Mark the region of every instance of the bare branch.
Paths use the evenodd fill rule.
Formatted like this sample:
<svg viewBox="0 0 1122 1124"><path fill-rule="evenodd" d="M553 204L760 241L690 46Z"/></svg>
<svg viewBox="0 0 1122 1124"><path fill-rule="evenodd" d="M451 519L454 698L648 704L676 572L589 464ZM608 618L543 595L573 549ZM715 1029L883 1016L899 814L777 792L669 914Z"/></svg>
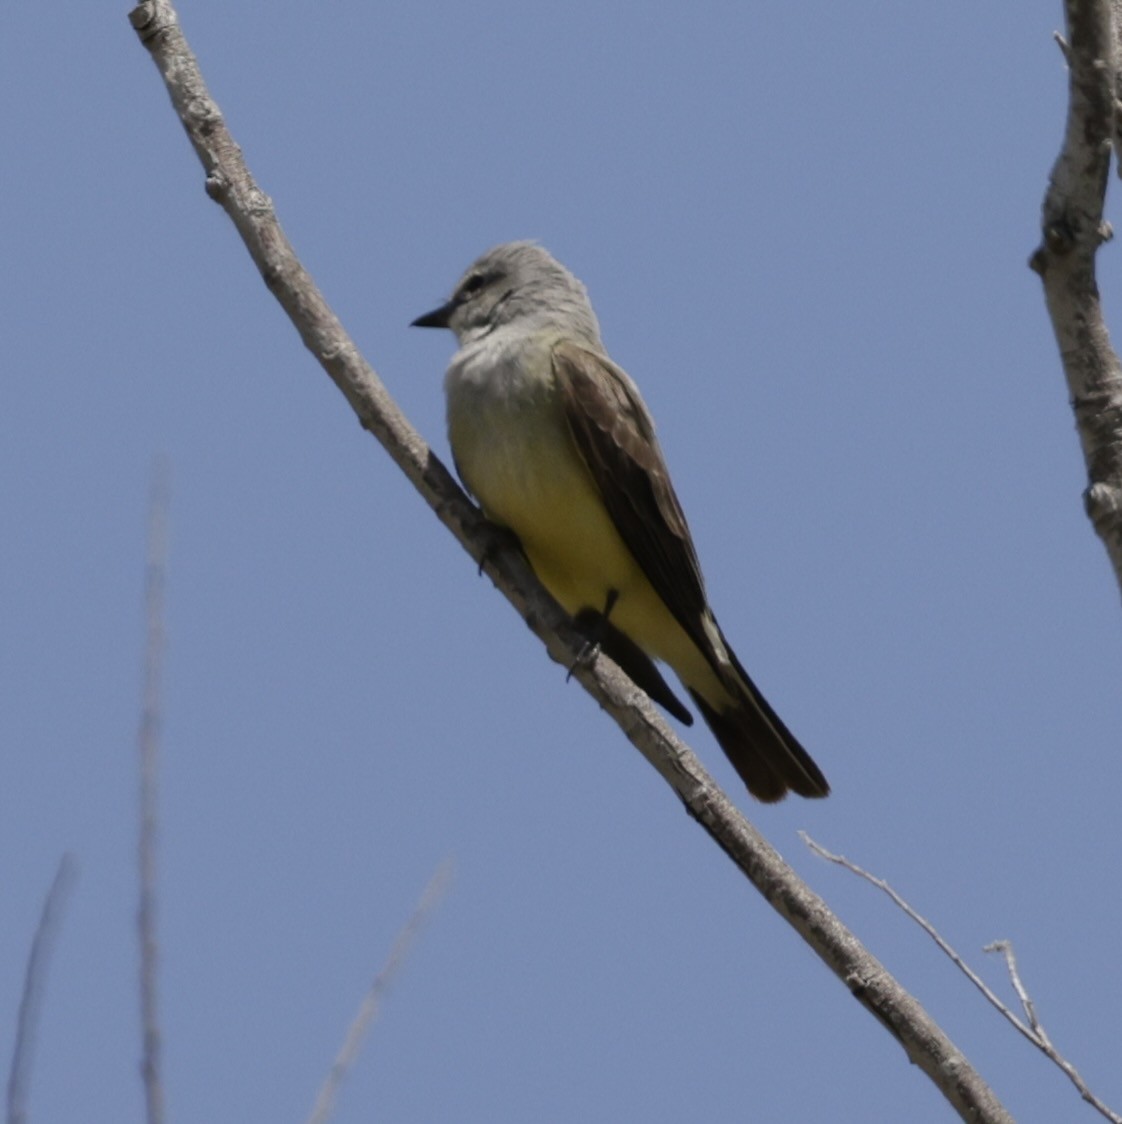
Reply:
<svg viewBox="0 0 1122 1124"><path fill-rule="evenodd" d="M799 831L800 836L809 848L821 858L841 866L869 882L890 897L895 904L912 920L918 924L996 1009L1000 1011L1022 1034L1035 1044L1035 1040L1029 1027L1020 1021L938 932L930 922L923 917L884 880L872 874L843 856L826 850L805 832Z"/></svg>
<svg viewBox="0 0 1122 1124"><path fill-rule="evenodd" d="M462 545L487 572L559 664L573 666L584 642L560 607L544 591L519 553L498 542L479 513L399 410L315 287L280 228L271 201L254 182L187 45L169 0L146 0L130 13L131 23L162 74L174 106L205 171L208 194L224 207L241 235L266 284L291 317L304 342L349 401L364 427L371 431ZM670 731L646 696L606 656L577 667L575 675L679 796L689 812L746 876L935 1083L963 1120L1007 1124L1012 1119L970 1063L920 1006L802 882L710 778L690 749Z"/></svg>
<svg viewBox="0 0 1122 1124"><path fill-rule="evenodd" d="M138 855L139 900L137 922L140 951L139 973L142 1039L141 1069L148 1124L163 1124L164 1102L161 1069L161 1038L157 998L157 968L158 954L156 915L159 743L161 721L164 638L163 609L167 559L167 514L169 499L168 468L160 459L154 465L149 510L149 531L145 594L146 638L142 711L138 740L140 781Z"/></svg>
<svg viewBox="0 0 1122 1124"><path fill-rule="evenodd" d="M446 891L452 875L452 860L445 860L438 868L425 888L412 915L398 933L386 962L374 980L347 1033L343 1044L319 1093L311 1114L307 1124L326 1124L334 1107L336 1096L357 1055L362 1039L378 1011L382 999L401 967L408 952Z"/></svg>
<svg viewBox="0 0 1122 1124"><path fill-rule="evenodd" d="M1081 1098L1114 1124L1122 1124L1122 1116L1111 1109L1093 1094L1082 1077L1072 1064L1055 1048L1036 1015L1035 1006L1021 980L1011 942L1007 940L999 940L985 946L984 951L1001 953L1005 958L1012 984L1022 1004L1033 1030L1030 1040L1065 1073L1079 1092Z"/></svg>
<svg viewBox="0 0 1122 1124"><path fill-rule="evenodd" d="M1021 981L1010 941L1005 940L993 942L983 948L987 952L1004 953L1014 988L1029 1020L1028 1026L1012 1012L965 962L935 928L884 880L872 874L845 857L828 851L815 841L805 832L799 832L802 839L812 851L824 859L841 866L867 881L885 893L912 920L921 927L985 997L989 1003L1026 1038L1049 1058L1068 1076L1084 1100L1114 1124L1122 1124L1122 1118L1095 1096L1072 1064L1057 1051L1037 1018L1035 1007Z"/></svg>
<svg viewBox="0 0 1122 1124"><path fill-rule="evenodd" d="M18 1015L16 1032L7 1088L7 1124L25 1124L35 1041L41 1012L47 971L66 898L75 877L75 864L71 855L64 853L46 896L27 961Z"/></svg>
<svg viewBox="0 0 1122 1124"><path fill-rule="evenodd" d="M1035 1007L1020 978L1011 941L1005 940L997 940L983 947L983 952L999 952L1004 954L1013 987L1020 1001L1033 1034L1038 1041L1050 1048L1051 1043L1036 1015Z"/></svg>
<svg viewBox="0 0 1122 1124"><path fill-rule="evenodd" d="M1114 68L1112 78L1112 86L1114 98L1113 111L1113 147L1115 155L1115 164L1118 174L1122 175L1122 166L1119 162L1119 155L1122 151L1122 113L1118 112L1122 104L1122 0L1109 0L1111 8L1114 52Z"/></svg>
<svg viewBox="0 0 1122 1124"><path fill-rule="evenodd" d="M1088 472L1088 486L1084 494L1086 510L1105 547L1122 590L1122 366L1113 348L1101 309L1095 266L1096 250L1112 235L1102 216L1111 149L1118 126L1116 107L1120 86L1112 0L1066 0L1067 31L1064 53L1069 65L1069 106L1062 148L1053 167L1042 210L1043 242L1030 258L1030 265L1042 278L1047 307L1057 339Z"/></svg>

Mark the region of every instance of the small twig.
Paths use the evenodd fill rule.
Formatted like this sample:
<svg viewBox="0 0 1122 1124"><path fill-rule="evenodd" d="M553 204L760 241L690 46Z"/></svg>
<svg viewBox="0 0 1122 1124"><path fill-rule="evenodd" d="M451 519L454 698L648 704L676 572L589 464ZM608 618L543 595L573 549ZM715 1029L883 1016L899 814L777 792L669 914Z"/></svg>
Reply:
<svg viewBox="0 0 1122 1124"><path fill-rule="evenodd" d="M413 913L397 935L386 962L375 978L348 1030L343 1043L321 1088L307 1124L325 1124L333 1110L338 1092L357 1055L362 1040L377 1012L382 998L401 967L407 954L433 911L446 891L451 877L453 863L447 858L437 869L423 892Z"/></svg>
<svg viewBox="0 0 1122 1124"><path fill-rule="evenodd" d="M1021 979L1012 945L1009 940L999 940L984 946L984 951L1000 953L1004 956L1012 985L1020 1000L1033 1030L1032 1040L1068 1077L1079 1091L1083 1099L1114 1124L1122 1124L1122 1116L1107 1107L1090 1091L1082 1077L1071 1063L1059 1053L1052 1043L1036 1013L1035 1005Z"/></svg>
<svg viewBox="0 0 1122 1124"><path fill-rule="evenodd" d="M146 635L142 713L138 738L140 782L138 851L139 897L137 923L140 951L139 975L142 1042L141 1070L148 1124L163 1124L164 1102L161 1072L161 1038L157 998L157 952L156 911L159 743L162 701L161 696L165 636L163 614L167 559L167 515L169 499L168 468L162 459L154 464L150 501L145 593Z"/></svg>
<svg viewBox="0 0 1122 1124"><path fill-rule="evenodd" d="M1114 1124L1122 1124L1122 1118L1094 1095L1073 1065L1056 1050L1037 1017L1034 1005L1020 978L1011 943L1006 940L995 941L983 948L987 952L1000 952L1004 954L1014 989L1024 1008L1029 1025L1020 1020L963 960L938 931L884 880L872 874L845 857L828 851L803 831L799 831L804 843L817 855L854 873L887 894L904 913L924 930L995 1008L1026 1038L1041 1051L1068 1076L1084 1100Z"/></svg>
<svg viewBox="0 0 1122 1124"><path fill-rule="evenodd" d="M815 841L803 830L798 833L807 846L820 857L841 866L862 878L882 891L912 920L921 927L924 931L981 992L990 1003L996 1008L1029 1040L1038 1045L1030 1027L1019 1020L939 933L929 921L922 916L884 880L857 865L844 856L830 852Z"/></svg>
<svg viewBox="0 0 1122 1124"><path fill-rule="evenodd" d="M27 1103L35 1041L50 956L61 919L63 906L75 875L75 862L70 854L64 853L44 902L27 961L7 1090L7 1124L24 1124L27 1117Z"/></svg>
<svg viewBox="0 0 1122 1124"><path fill-rule="evenodd" d="M1032 1030L1039 1042L1051 1049L1051 1042L1037 1016L1034 1004L1021 981L1011 941L999 940L984 946L982 951L990 953L1002 953L1005 958L1013 987L1021 1003Z"/></svg>

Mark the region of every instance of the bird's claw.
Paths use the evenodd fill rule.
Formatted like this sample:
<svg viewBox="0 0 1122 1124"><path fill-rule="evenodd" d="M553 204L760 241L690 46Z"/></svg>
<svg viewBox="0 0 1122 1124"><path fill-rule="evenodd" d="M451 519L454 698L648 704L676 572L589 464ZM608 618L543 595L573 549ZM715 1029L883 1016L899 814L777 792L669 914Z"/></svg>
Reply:
<svg viewBox="0 0 1122 1124"><path fill-rule="evenodd" d="M517 536L511 530L498 524L488 523L487 528L487 537L478 567L478 575L482 576L487 565L493 562L500 553L507 549L522 551L521 543Z"/></svg>
<svg viewBox="0 0 1122 1124"><path fill-rule="evenodd" d="M577 670L591 668L602 650L601 641L585 640L568 670L566 677L566 682L570 681L573 675Z"/></svg>

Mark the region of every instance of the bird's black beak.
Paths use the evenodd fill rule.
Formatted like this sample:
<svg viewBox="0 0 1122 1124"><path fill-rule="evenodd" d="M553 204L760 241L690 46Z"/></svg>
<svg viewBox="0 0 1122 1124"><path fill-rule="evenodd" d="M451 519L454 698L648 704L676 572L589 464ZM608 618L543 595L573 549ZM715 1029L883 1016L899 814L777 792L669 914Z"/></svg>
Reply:
<svg viewBox="0 0 1122 1124"><path fill-rule="evenodd" d="M430 328L447 328L452 314L457 305L454 301L450 301L440 307L415 319L410 326Z"/></svg>

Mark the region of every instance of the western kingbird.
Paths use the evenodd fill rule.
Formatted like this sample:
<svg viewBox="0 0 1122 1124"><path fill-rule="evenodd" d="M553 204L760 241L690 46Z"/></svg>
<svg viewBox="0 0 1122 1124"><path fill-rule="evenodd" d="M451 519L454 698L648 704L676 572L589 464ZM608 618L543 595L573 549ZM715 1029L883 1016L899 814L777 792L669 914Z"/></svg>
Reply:
<svg viewBox="0 0 1122 1124"><path fill-rule="evenodd" d="M696 552L655 435L653 422L633 380L607 356L585 287L544 249L531 242L514 242L493 248L468 268L447 303L412 322L415 326L449 328L460 343L445 376L449 438L457 471L490 520L516 534L537 577L591 640L613 658L652 698L688 725L693 720L652 662L660 659L676 672L749 791L761 801L779 801L789 790L807 797L825 797L830 789L824 776L752 682L725 639L708 604Z"/></svg>

